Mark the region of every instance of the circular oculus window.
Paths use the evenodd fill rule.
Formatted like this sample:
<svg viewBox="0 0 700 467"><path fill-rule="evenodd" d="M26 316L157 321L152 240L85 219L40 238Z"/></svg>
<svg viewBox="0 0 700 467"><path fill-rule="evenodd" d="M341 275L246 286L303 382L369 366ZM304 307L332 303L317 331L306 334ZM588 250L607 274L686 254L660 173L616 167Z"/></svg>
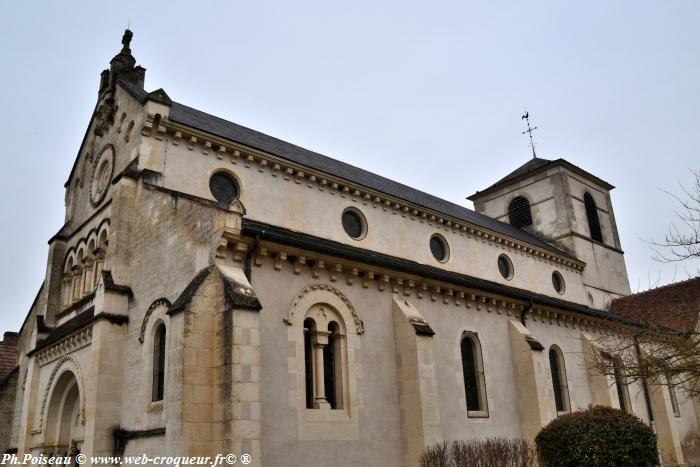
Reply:
<svg viewBox="0 0 700 467"><path fill-rule="evenodd" d="M445 239L441 235L435 234L431 236L429 244L431 253L436 260L440 262L446 262L449 257L449 248Z"/></svg>
<svg viewBox="0 0 700 467"><path fill-rule="evenodd" d="M364 216L357 210L353 208L349 208L342 212L342 218L341 218L343 227L348 236L354 239L359 240L365 236L367 228Z"/></svg>
<svg viewBox="0 0 700 467"><path fill-rule="evenodd" d="M513 268L511 260L505 255L500 255L497 262L499 271L504 279L508 280L512 279L513 275Z"/></svg>
<svg viewBox="0 0 700 467"><path fill-rule="evenodd" d="M209 187L212 194L217 201L228 204L230 203L238 197L239 193L238 185L232 176L224 172L216 172L211 177L209 183Z"/></svg>
<svg viewBox="0 0 700 467"><path fill-rule="evenodd" d="M96 206L104 199L109 188L113 174L113 167L114 151L112 145L107 145L99 153L95 160L90 184L89 195L91 203Z"/></svg>
<svg viewBox="0 0 700 467"><path fill-rule="evenodd" d="M554 288L557 293L561 295L565 292L565 283L563 277L558 271L554 271L552 274L552 283Z"/></svg>

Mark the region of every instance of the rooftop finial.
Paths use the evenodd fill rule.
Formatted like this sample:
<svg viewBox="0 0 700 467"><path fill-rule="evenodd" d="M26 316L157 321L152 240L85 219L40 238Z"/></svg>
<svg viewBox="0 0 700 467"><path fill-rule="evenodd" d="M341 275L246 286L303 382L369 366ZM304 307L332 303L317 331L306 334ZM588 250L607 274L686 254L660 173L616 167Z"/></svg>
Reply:
<svg viewBox="0 0 700 467"><path fill-rule="evenodd" d="M529 117L529 113L525 108L525 112L521 119L525 119L527 123L527 130L523 131L522 134L528 133L530 141L530 145L532 149L533 159L537 158L536 157L535 144L533 140L532 133L535 130L539 128L537 127L532 127L530 126Z"/></svg>
<svg viewBox="0 0 700 467"><path fill-rule="evenodd" d="M129 53L130 51L130 43L132 39L133 35L132 31L128 29L126 29L123 36L122 41L121 41L123 45L122 52L126 52Z"/></svg>

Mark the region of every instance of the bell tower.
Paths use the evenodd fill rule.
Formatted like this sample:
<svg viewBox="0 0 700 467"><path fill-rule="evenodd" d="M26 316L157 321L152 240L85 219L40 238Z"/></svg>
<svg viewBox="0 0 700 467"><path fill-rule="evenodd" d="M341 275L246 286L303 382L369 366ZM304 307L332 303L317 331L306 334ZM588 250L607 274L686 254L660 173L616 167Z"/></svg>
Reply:
<svg viewBox="0 0 700 467"><path fill-rule="evenodd" d="M551 160L535 157L489 187L468 197L473 203L477 212L526 230L559 248L567 251L586 263L583 279L591 307L607 308L611 300L630 293L630 287L610 196L612 185L563 159Z"/></svg>

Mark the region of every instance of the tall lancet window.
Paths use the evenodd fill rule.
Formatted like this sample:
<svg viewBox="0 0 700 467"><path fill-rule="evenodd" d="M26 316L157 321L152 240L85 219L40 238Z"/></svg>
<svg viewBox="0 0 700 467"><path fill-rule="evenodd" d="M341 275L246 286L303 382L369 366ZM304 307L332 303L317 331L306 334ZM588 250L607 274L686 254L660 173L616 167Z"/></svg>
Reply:
<svg viewBox="0 0 700 467"><path fill-rule="evenodd" d="M312 335L316 330L316 326L314 320L308 317L304 322L304 344L305 378L305 392L306 408L310 409L314 408L313 377L313 358Z"/></svg>
<svg viewBox="0 0 700 467"><path fill-rule="evenodd" d="M586 214L589 226L590 234L591 238L596 241L603 242L602 232L598 215L598 211L597 206L593 197L590 193L586 192L584 195L584 202Z"/></svg>
<svg viewBox="0 0 700 467"><path fill-rule="evenodd" d="M551 346L549 353L550 368L554 393L556 409L558 413L568 412L570 409L570 405L566 372L564 359L561 350L556 346Z"/></svg>
<svg viewBox="0 0 700 467"><path fill-rule="evenodd" d="M508 208L509 223L514 226L520 228L531 226L533 224L530 204L526 197L518 196L511 201Z"/></svg>
<svg viewBox="0 0 700 467"><path fill-rule="evenodd" d="M627 384L621 360L618 358L613 358L613 374L615 382L617 394L618 396L620 409L628 413L632 413Z"/></svg>
<svg viewBox="0 0 700 467"><path fill-rule="evenodd" d="M341 376L339 356L338 341L340 335L338 323L332 322L328 325L329 337L328 342L324 348L324 382L326 399L332 409L338 408L338 401L339 397L337 392L338 386Z"/></svg>
<svg viewBox="0 0 700 467"><path fill-rule="evenodd" d="M483 364L480 344L476 334L467 332L462 336L461 343L461 352L464 386L468 416L473 417L483 417L488 416L488 412L484 376Z"/></svg>
<svg viewBox="0 0 700 467"><path fill-rule="evenodd" d="M161 401L164 397L165 373L166 338L166 330L165 325L162 323L157 326L154 336L153 369L152 401Z"/></svg>

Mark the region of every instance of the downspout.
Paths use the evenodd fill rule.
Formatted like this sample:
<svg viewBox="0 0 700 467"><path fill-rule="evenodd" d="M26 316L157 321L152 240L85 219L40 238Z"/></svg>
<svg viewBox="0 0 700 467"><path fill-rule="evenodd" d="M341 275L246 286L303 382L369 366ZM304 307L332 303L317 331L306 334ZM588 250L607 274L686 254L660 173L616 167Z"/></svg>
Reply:
<svg viewBox="0 0 700 467"><path fill-rule="evenodd" d="M257 234L252 244L250 249L247 251L245 260L244 269L244 273L250 285L252 286L252 260L253 256L259 245L260 241L261 235L265 235L263 230L261 234Z"/></svg>
<svg viewBox="0 0 700 467"><path fill-rule="evenodd" d="M520 316L520 320L521 324L525 327L527 327L525 319L525 313L531 311L533 307L533 302L531 298L527 306L521 310Z"/></svg>

